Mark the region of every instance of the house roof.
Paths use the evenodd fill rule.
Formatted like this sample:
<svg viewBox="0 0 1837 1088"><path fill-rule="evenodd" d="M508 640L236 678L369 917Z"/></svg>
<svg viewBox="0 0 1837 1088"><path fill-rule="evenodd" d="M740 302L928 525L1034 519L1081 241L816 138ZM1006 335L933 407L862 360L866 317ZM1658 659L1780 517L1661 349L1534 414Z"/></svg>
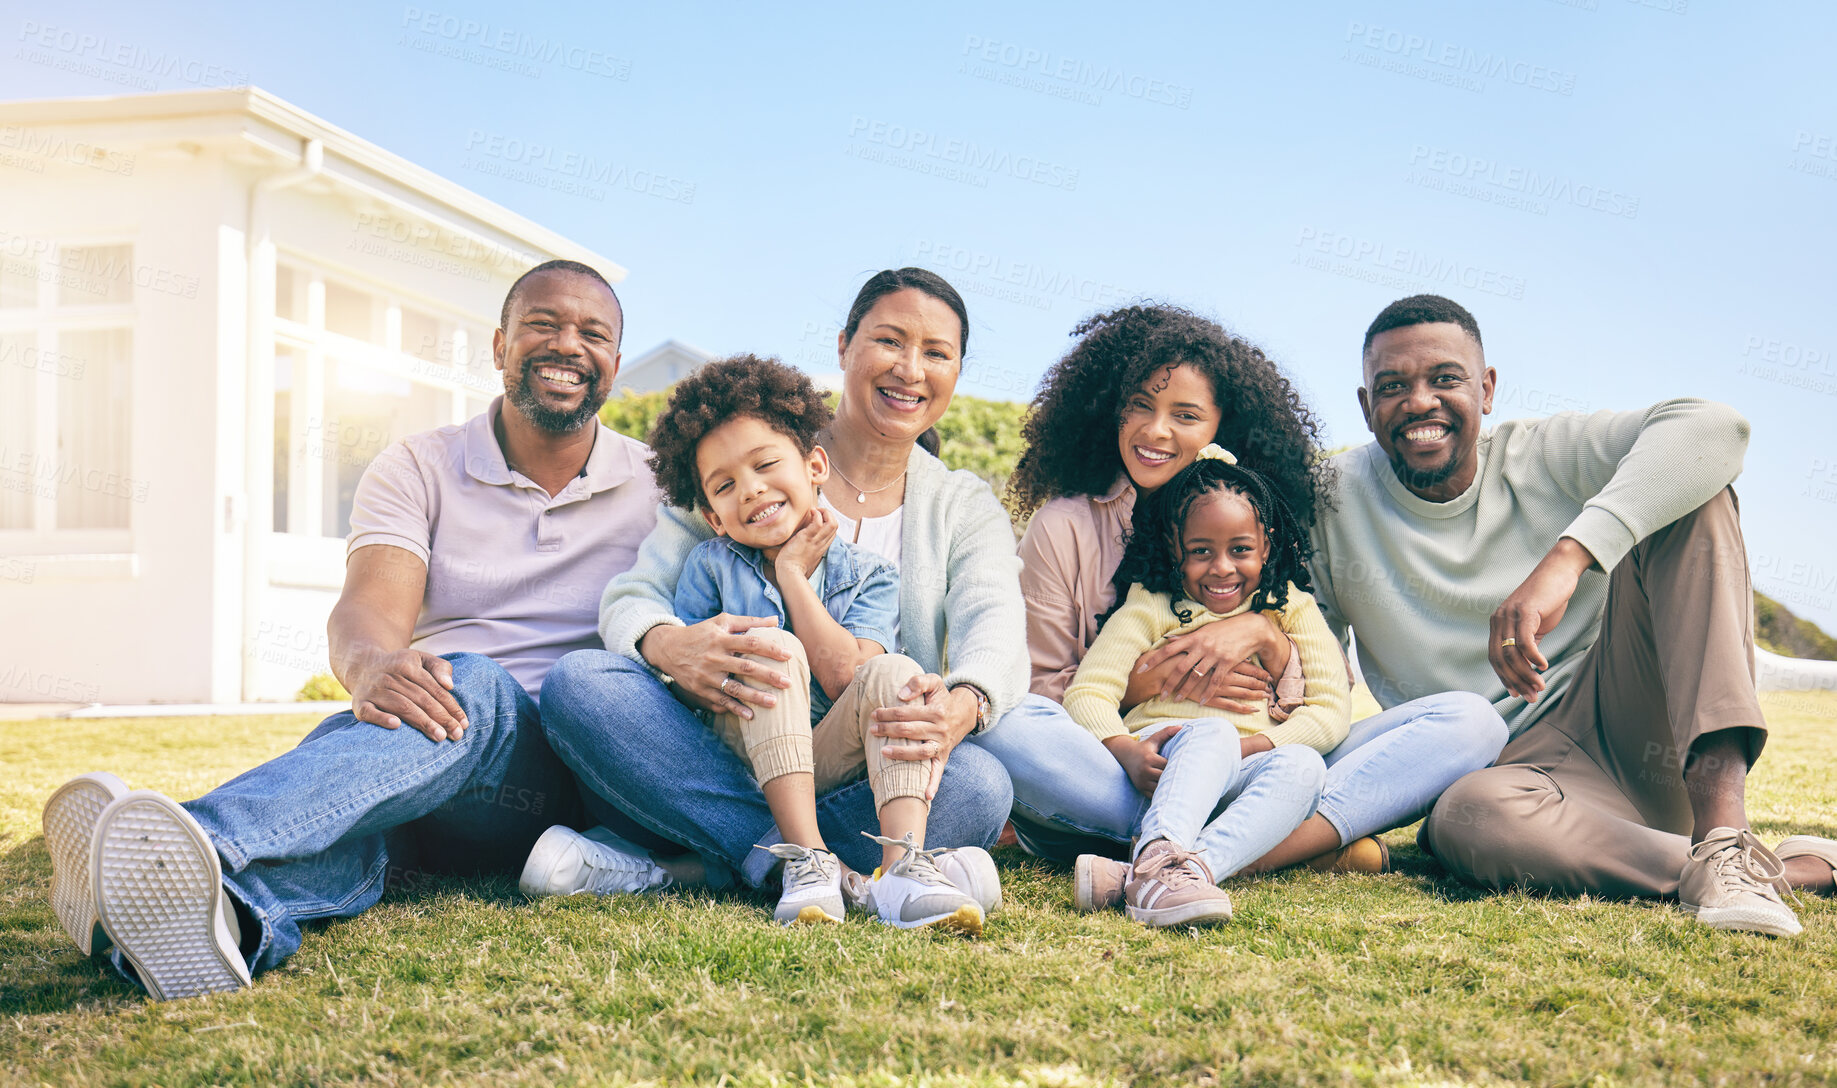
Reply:
<svg viewBox="0 0 1837 1088"><path fill-rule="evenodd" d="M330 180L387 201L421 207L434 214L457 220L484 236L549 257L579 260L600 270L613 283L624 279L628 271L613 261L446 178L359 137L257 87L244 87L126 95L0 102L0 125L87 125L96 141L121 146L161 144L196 145L220 140L237 143L262 164L289 165L300 161L302 140L319 140L324 154L324 173Z"/></svg>
<svg viewBox="0 0 1837 1088"><path fill-rule="evenodd" d="M711 353L679 340L671 338L653 347L625 364L624 369L627 374L635 373L659 359L674 355L686 356L692 358L698 363L704 363L715 357Z"/></svg>

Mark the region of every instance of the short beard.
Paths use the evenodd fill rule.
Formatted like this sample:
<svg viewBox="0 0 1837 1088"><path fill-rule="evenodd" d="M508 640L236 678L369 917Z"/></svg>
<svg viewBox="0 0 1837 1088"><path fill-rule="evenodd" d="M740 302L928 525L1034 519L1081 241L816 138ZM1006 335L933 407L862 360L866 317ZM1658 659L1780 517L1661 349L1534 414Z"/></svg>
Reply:
<svg viewBox="0 0 1837 1088"><path fill-rule="evenodd" d="M558 434L572 433L594 419L606 400L598 373L592 370L585 375L585 389L582 401L572 410L555 410L542 403L530 386L529 377L533 368L543 363L559 363L556 359L548 357L531 357L524 360L514 379L506 375L505 398L533 425L542 431Z"/></svg>
<svg viewBox="0 0 1837 1088"><path fill-rule="evenodd" d="M1460 469L1462 460L1461 451L1452 452L1446 463L1434 469L1420 471L1409 468L1400 456L1394 453L1390 456L1390 463L1396 476L1407 489L1416 492L1431 490L1444 484Z"/></svg>

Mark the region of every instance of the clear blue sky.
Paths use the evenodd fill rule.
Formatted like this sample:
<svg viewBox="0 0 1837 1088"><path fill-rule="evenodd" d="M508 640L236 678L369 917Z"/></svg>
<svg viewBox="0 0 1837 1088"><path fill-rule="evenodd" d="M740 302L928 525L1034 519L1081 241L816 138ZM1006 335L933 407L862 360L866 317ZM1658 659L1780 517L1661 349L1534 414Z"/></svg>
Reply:
<svg viewBox="0 0 1837 1088"><path fill-rule="evenodd" d="M1366 440L1354 397L1363 326L1391 298L1433 288L1475 311L1500 378L1500 418L1637 405L1684 394L1730 402L1755 423L1741 493L1757 585L1837 630L1837 111L1837 10L1827 3L1737 4L1730 0L1572 0L1199 6L960 5L492 5L431 0L422 4L190 5L184 15L142 4L7 4L0 98L118 93L118 83L21 59L28 25L54 26L188 59L206 80L242 77L624 263L628 354L673 336L717 352L753 350L823 367L852 292L873 269L917 262L945 272L970 299L973 329L964 392L1024 400L1084 313L1139 296L1176 301L1215 315L1281 359L1325 419L1334 445ZM183 71L153 80L162 89L189 87Z"/></svg>

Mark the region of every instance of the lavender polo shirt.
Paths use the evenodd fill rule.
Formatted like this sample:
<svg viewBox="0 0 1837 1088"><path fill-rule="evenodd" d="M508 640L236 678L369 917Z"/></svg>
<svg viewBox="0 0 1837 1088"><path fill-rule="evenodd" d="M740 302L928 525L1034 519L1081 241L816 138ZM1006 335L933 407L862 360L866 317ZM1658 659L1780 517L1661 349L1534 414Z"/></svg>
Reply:
<svg viewBox="0 0 1837 1088"><path fill-rule="evenodd" d="M535 698L549 669L563 655L576 649L603 648L597 629L600 595L609 579L631 567L640 544L654 526L660 495L645 460L649 448L598 423L595 443L582 473L555 496L508 466L493 430L503 402L500 395L479 417L408 437L385 448L367 469L355 492L346 556L371 545L390 545L413 553L428 565L426 588L411 645L429 653L473 652L495 659Z"/></svg>

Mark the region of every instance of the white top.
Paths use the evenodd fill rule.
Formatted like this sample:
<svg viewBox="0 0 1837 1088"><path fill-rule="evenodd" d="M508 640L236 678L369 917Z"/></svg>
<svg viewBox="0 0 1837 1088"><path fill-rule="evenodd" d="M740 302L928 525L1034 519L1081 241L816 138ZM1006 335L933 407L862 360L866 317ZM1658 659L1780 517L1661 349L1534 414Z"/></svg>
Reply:
<svg viewBox="0 0 1837 1088"><path fill-rule="evenodd" d="M897 569L900 563L903 514L903 505L880 517L857 519L849 518L830 502L827 495L819 493L819 504L836 516L840 524L839 537L887 559Z"/></svg>
<svg viewBox="0 0 1837 1088"><path fill-rule="evenodd" d="M830 511L839 521L838 537L888 560L897 571L899 565L902 542L903 504L888 514L876 518L851 519L836 508L823 493L819 492L818 499L820 506ZM899 633L898 616L895 614L892 632L896 639Z"/></svg>

